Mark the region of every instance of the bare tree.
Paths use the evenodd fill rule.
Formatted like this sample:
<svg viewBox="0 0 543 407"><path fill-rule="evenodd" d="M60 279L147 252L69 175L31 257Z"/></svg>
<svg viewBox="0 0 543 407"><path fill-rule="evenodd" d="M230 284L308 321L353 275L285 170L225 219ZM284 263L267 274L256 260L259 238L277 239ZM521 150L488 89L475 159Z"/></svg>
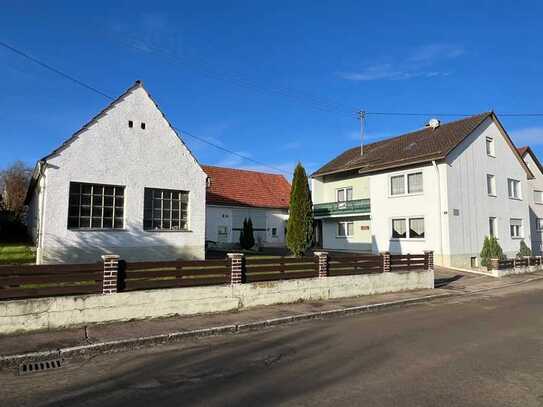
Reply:
<svg viewBox="0 0 543 407"><path fill-rule="evenodd" d="M16 219L20 220L24 212L24 202L28 186L31 176L32 170L25 165L22 161L16 161L6 169L0 173L0 184L2 196L2 203L3 209L9 211L14 215Z"/></svg>

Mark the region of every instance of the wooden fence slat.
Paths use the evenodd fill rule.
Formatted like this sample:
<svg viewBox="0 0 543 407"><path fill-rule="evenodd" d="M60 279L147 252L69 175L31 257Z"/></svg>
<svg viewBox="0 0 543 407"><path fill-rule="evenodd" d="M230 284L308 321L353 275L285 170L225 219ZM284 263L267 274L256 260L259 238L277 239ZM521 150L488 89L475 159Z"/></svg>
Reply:
<svg viewBox="0 0 543 407"><path fill-rule="evenodd" d="M91 273L87 274L77 274L55 275L40 275L26 276L0 277L0 287L4 286L13 285L47 284L53 284L69 282L96 281L101 281L103 277L103 273Z"/></svg>
<svg viewBox="0 0 543 407"><path fill-rule="evenodd" d="M66 295L87 294L100 293L102 289L100 284L93 283L95 284L57 287L29 288L22 289L16 288L0 289L0 299L6 299L29 298L42 297L60 295Z"/></svg>

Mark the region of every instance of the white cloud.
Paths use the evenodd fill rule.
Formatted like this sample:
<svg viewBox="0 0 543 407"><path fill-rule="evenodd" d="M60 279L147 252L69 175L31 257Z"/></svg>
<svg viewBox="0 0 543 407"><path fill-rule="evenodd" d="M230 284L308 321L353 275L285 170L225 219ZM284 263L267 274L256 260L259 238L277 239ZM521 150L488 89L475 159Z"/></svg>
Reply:
<svg viewBox="0 0 543 407"><path fill-rule="evenodd" d="M392 62L369 65L356 72L347 72L339 73L339 76L346 80L357 81L390 80L405 80L415 78L432 78L450 75L450 71L444 71L437 69L429 69L441 61L453 59L462 56L465 52L464 48L460 46L449 44L428 44L414 49L406 58L400 59L393 63Z"/></svg>
<svg viewBox="0 0 543 407"><path fill-rule="evenodd" d="M520 147L527 145L533 146L538 145L543 145L543 127L533 126L535 127L529 127L523 128L516 130L510 132L510 135L516 145Z"/></svg>

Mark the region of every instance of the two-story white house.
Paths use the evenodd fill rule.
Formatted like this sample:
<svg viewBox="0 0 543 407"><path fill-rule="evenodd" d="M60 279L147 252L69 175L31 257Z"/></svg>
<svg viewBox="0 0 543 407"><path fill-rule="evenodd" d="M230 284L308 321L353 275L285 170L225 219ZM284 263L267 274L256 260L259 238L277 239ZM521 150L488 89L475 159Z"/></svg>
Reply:
<svg viewBox="0 0 543 407"><path fill-rule="evenodd" d="M312 192L317 229L316 234L318 243L325 249L363 252L420 253L424 250L434 250L436 264L466 268L477 266L485 235L496 235L505 254L513 257L518 251L521 239L530 244L529 181L534 177L495 114L489 112L444 124L434 119L423 129L368 145L347 150L312 174Z"/></svg>
<svg viewBox="0 0 543 407"><path fill-rule="evenodd" d="M71 263L100 261L100 255L107 253L119 254L126 260L169 259L205 259L206 174L140 82L136 83L92 119L58 148L36 163L26 201L29 206L28 226L37 246L37 263L67 262Z"/></svg>
<svg viewBox="0 0 543 407"><path fill-rule="evenodd" d="M530 207L531 248L534 255L543 255L543 167L539 160L530 147L526 146L518 149L519 153L526 163L534 176L529 182L529 191L527 191L527 197Z"/></svg>

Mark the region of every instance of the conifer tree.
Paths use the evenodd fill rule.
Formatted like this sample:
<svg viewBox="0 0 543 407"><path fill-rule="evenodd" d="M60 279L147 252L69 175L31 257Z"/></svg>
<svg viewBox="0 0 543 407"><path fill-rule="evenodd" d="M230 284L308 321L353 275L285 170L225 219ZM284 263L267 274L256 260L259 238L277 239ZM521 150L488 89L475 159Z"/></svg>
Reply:
<svg viewBox="0 0 543 407"><path fill-rule="evenodd" d="M313 238L313 212L311 194L308 183L308 179L305 170L299 162L294 171L290 198L289 211L289 217L287 225L287 246L293 255L298 256L302 256L305 252L311 246Z"/></svg>

